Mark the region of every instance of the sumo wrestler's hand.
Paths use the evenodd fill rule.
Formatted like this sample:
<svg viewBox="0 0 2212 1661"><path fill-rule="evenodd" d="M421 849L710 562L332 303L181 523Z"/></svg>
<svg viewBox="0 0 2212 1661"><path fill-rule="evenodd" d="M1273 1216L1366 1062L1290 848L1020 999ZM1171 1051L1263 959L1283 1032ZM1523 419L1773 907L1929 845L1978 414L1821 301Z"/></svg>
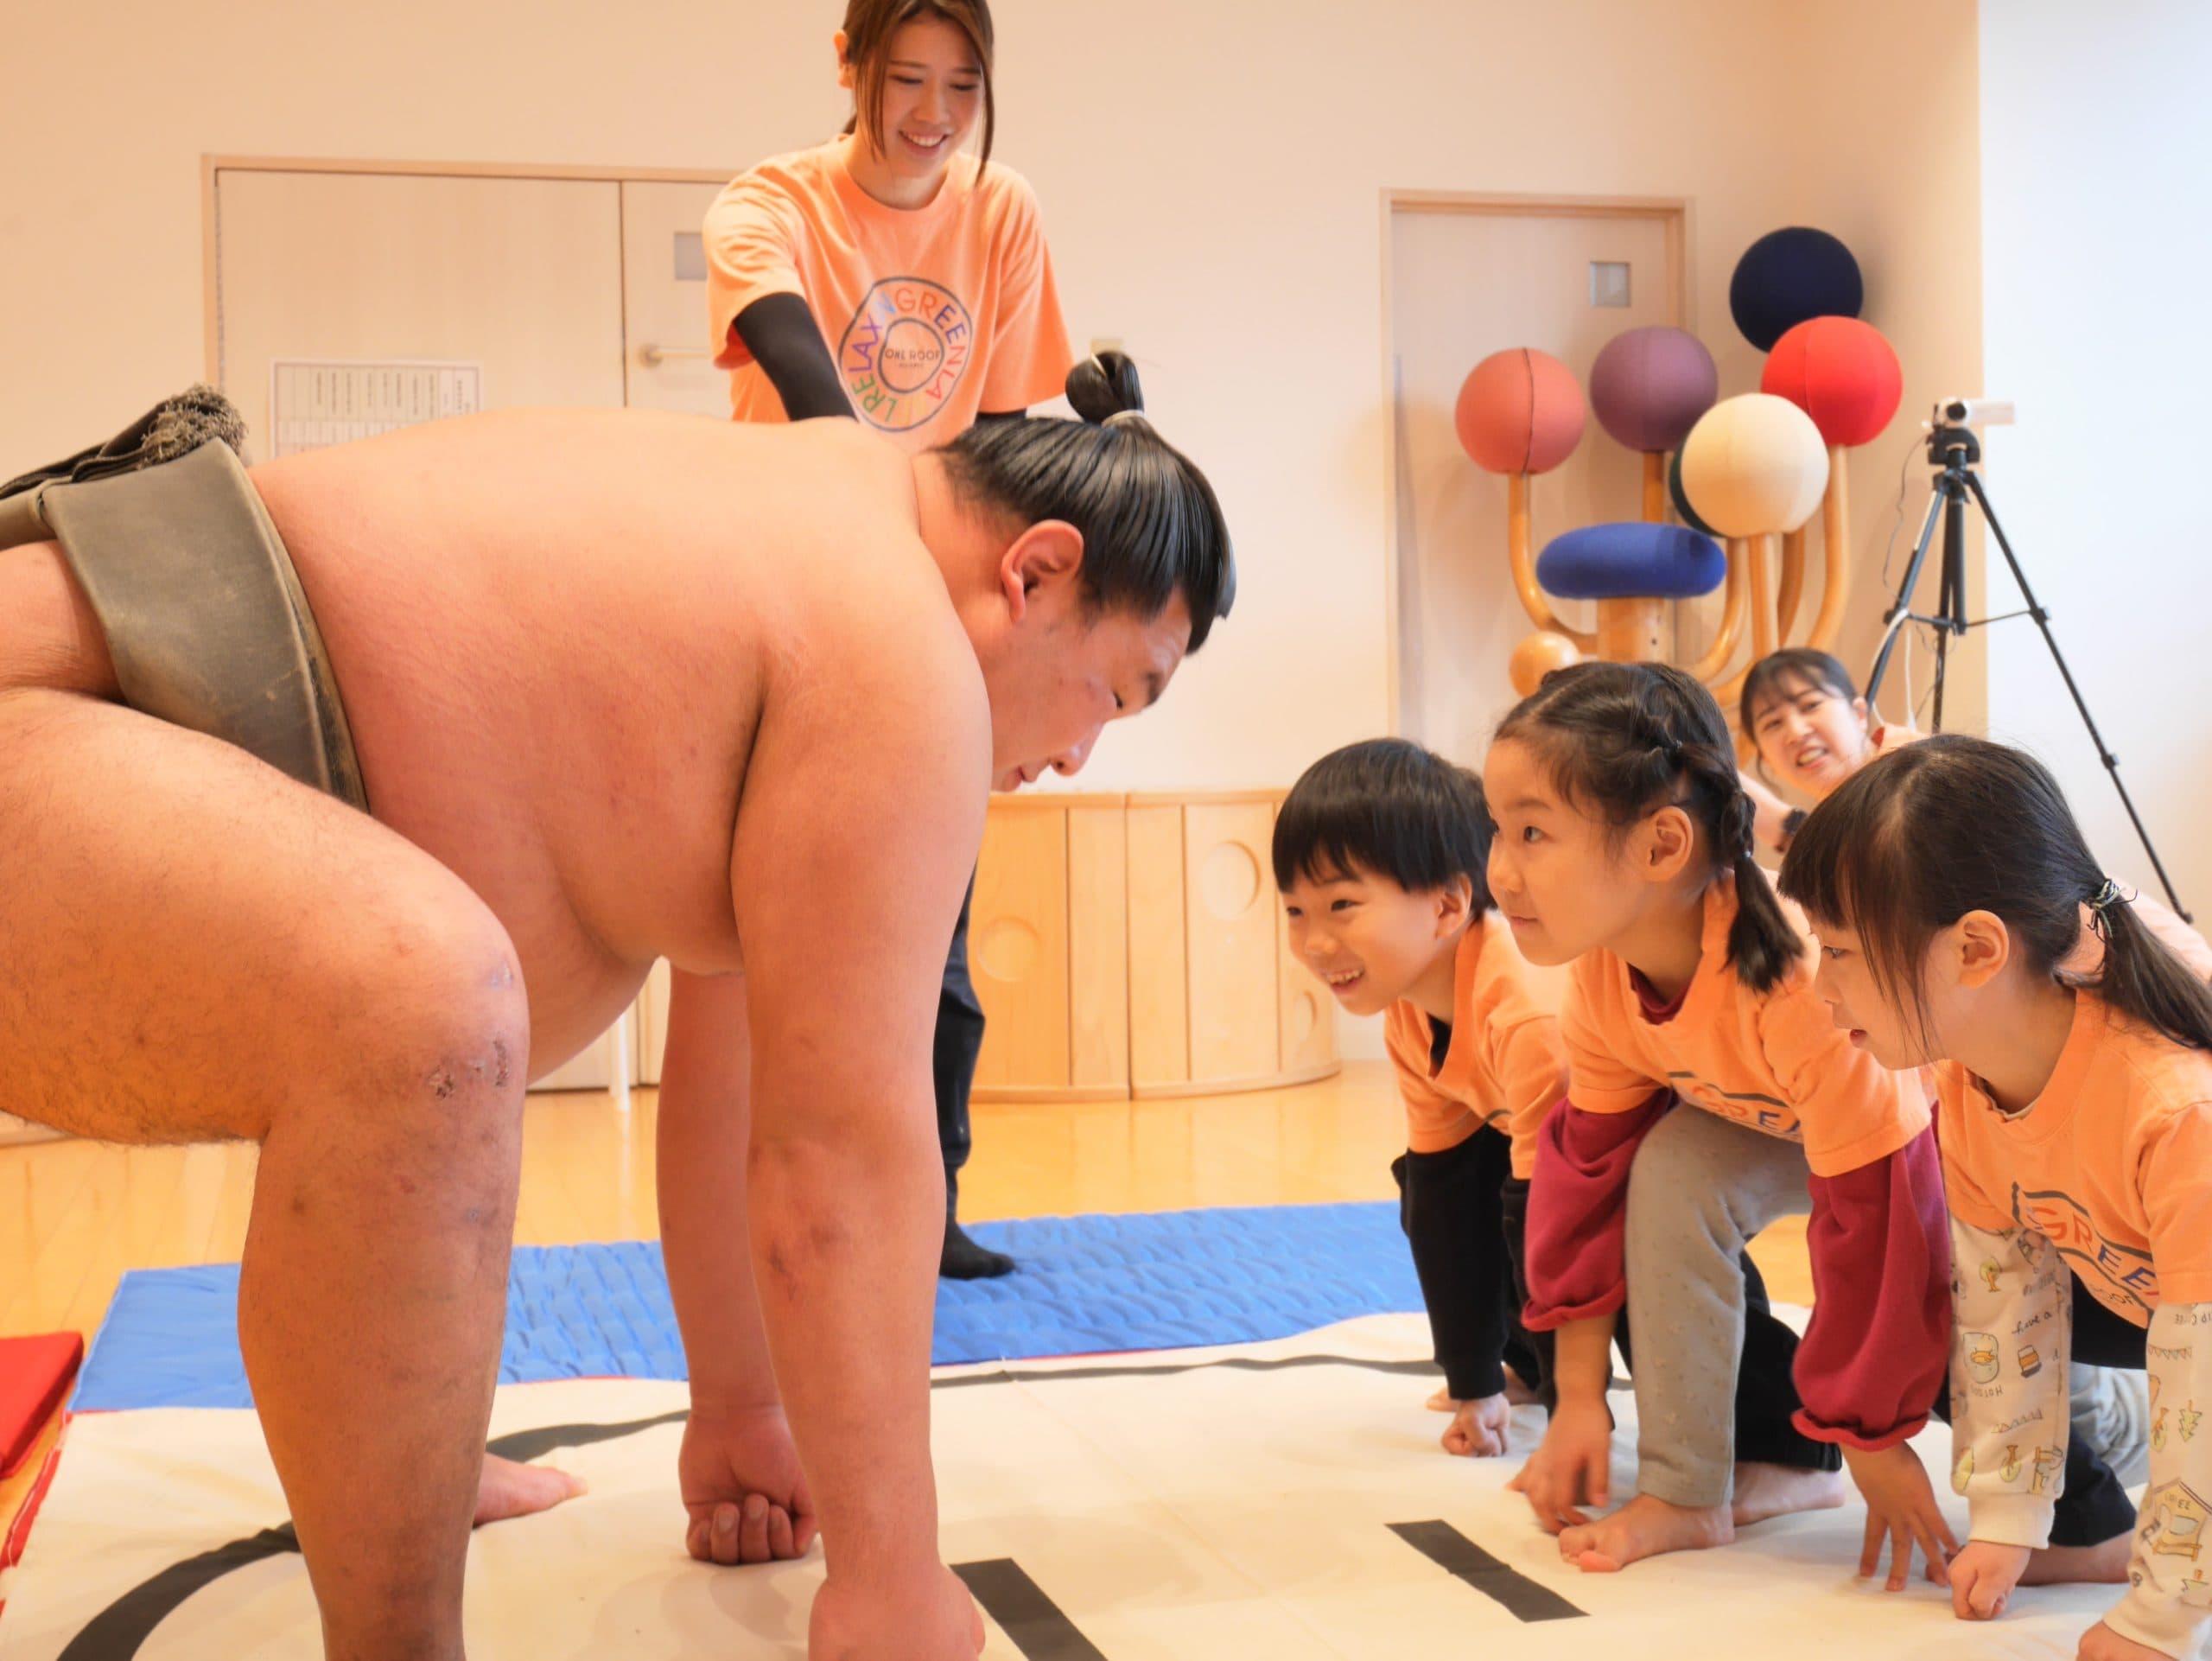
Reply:
<svg viewBox="0 0 2212 1661"><path fill-rule="evenodd" d="M780 1406L732 1410L695 1407L687 1422L678 1466L680 1492L689 1517L685 1548L694 1559L724 1565L758 1563L804 1556L817 1533L814 1507L784 1413Z"/></svg>

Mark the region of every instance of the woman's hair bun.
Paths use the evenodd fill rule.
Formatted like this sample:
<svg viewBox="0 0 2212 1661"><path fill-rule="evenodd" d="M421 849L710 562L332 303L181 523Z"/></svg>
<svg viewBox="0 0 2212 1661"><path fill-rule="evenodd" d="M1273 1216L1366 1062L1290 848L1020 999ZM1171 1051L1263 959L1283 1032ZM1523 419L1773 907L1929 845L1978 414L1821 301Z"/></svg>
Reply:
<svg viewBox="0 0 2212 1661"><path fill-rule="evenodd" d="M1135 363L1122 352L1109 350L1081 360L1070 370L1065 389L1069 403L1084 421L1098 425L1120 414L1141 414L1144 405L1140 378Z"/></svg>

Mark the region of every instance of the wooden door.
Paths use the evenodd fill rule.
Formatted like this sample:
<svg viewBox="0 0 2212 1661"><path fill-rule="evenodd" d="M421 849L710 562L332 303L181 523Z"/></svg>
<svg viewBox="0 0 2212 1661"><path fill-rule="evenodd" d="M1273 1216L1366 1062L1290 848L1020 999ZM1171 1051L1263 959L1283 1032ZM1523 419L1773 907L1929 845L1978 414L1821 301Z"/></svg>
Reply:
<svg viewBox="0 0 2212 1661"><path fill-rule="evenodd" d="M705 256L701 239L701 221L721 187L717 183L626 181L621 185L626 394L628 404L727 417L730 410L726 372L714 368L708 315Z"/></svg>
<svg viewBox="0 0 2212 1661"><path fill-rule="evenodd" d="M1393 421L1398 729L1464 764L1479 765L1490 728L1514 699L1505 668L1511 651L1534 627L1515 594L1505 553L1506 480L1479 469L1459 445L1452 417L1459 387L1478 361L1498 350L1530 346L1562 360L1585 387L1596 353L1616 334L1635 326L1680 322L1680 211L1514 208L1423 198L1394 203L1389 226L1389 335L1395 376ZM1614 443L1592 419L1572 458L1532 483L1534 550L1558 533L1592 523L1640 517L1641 459ZM1611 298L1596 266L1625 266L1626 305L1596 302ZM1590 627L1588 602L1556 602L1570 626Z"/></svg>
<svg viewBox="0 0 2212 1661"><path fill-rule="evenodd" d="M549 404L620 405L623 400L620 190L613 181L223 168L214 181L216 371L223 387L246 416L257 458L279 453L270 404L274 364L448 364L476 370L482 408Z"/></svg>

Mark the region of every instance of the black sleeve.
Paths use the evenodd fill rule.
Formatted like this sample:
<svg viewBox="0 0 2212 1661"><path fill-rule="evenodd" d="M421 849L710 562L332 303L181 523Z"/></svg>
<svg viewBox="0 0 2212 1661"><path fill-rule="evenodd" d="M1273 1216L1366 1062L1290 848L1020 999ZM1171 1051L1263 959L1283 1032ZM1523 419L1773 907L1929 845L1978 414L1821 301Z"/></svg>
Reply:
<svg viewBox="0 0 2212 1661"><path fill-rule="evenodd" d="M825 341L803 296L787 292L768 295L746 307L734 320L734 328L782 399L787 417L793 422L834 417L853 417L854 412Z"/></svg>
<svg viewBox="0 0 2212 1661"><path fill-rule="evenodd" d="M1528 1358L1526 1369L1510 1344L1507 1359L1537 1393L1547 1410L1556 1410L1557 1397L1554 1371L1555 1334L1550 1331L1529 1332L1522 1323L1522 1314L1529 1301L1525 1235L1530 1184L1528 1180L1510 1177L1502 1186L1500 1200L1505 1243L1511 1267L1511 1322L1519 1342L1520 1355ZM1616 1339L1626 1356L1630 1346L1624 1310L1616 1319Z"/></svg>
<svg viewBox="0 0 2212 1661"><path fill-rule="evenodd" d="M1511 1266L1507 1251L1501 1189L1510 1175L1510 1142L1503 1134L1484 1127L1453 1149L1433 1154L1407 1152L1391 1167L1402 1191L1401 1214L1426 1302L1438 1365L1445 1371L1449 1394L1461 1401L1495 1396L1505 1389L1502 1359L1516 1331Z"/></svg>

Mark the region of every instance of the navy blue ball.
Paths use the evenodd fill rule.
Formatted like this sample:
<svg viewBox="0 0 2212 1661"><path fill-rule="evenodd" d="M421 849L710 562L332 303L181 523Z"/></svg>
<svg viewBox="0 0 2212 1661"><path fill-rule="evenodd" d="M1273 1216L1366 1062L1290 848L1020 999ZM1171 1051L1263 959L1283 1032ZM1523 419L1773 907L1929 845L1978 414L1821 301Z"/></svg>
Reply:
<svg viewBox="0 0 2212 1661"><path fill-rule="evenodd" d="M1770 350L1782 335L1799 323L1821 316L1859 317L1864 301L1864 284L1858 263L1843 242L1826 232L1798 226L1773 232L1756 240L1740 258L1731 282L1730 303L1734 321L1745 337L1761 352Z"/></svg>
<svg viewBox="0 0 2212 1661"><path fill-rule="evenodd" d="M1697 513L1690 503L1682 483L1681 452L1677 449L1669 459L1669 484L1670 496L1677 514L1687 525L1707 536L1718 537L1719 533Z"/></svg>

